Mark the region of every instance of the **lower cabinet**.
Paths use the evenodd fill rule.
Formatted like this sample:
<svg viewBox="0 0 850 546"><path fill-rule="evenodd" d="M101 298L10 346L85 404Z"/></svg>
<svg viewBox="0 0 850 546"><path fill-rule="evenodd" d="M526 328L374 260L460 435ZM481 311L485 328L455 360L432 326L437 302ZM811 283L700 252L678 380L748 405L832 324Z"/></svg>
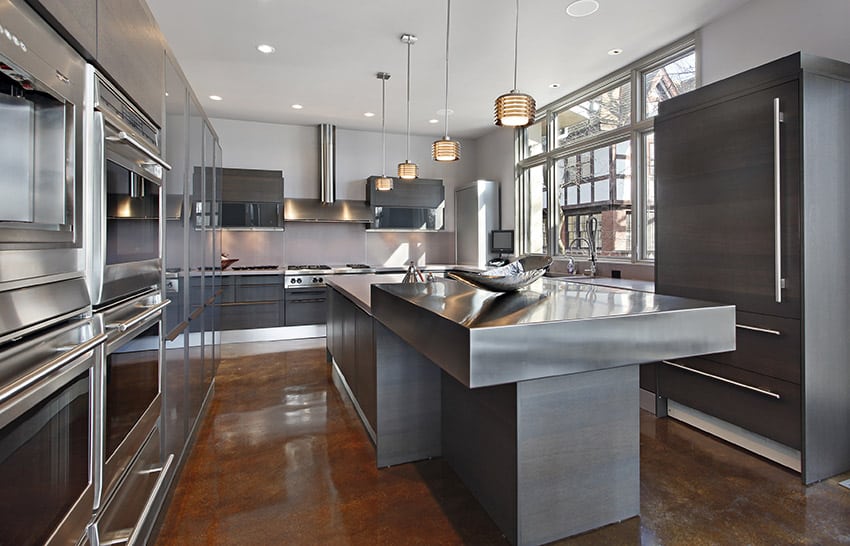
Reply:
<svg viewBox="0 0 850 546"><path fill-rule="evenodd" d="M221 313L220 330L234 330L283 326L285 322L285 303L283 295L283 281L281 275L229 275L222 277L222 285L223 291L221 300L219 304Z"/></svg>
<svg viewBox="0 0 850 546"><path fill-rule="evenodd" d="M332 288L328 290L329 308L327 327L327 348L360 408L363 415L374 432L377 424L377 382L373 335L373 317L336 290Z"/></svg>
<svg viewBox="0 0 850 546"><path fill-rule="evenodd" d="M798 450L802 448L801 435L801 396L800 385L772 377L712 361L704 358L688 358L661 363L658 378L659 393L665 397L724 420Z"/></svg>

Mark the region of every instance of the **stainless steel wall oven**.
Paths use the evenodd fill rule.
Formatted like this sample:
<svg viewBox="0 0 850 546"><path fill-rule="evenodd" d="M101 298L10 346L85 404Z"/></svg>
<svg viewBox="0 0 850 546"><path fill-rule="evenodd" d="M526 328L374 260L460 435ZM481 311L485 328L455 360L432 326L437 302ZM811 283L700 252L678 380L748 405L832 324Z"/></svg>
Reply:
<svg viewBox="0 0 850 546"><path fill-rule="evenodd" d="M20 342L0 353L0 496L4 501L0 516L0 538L5 545L75 544L81 537L94 507L93 472L93 446L96 442L95 421L97 398L97 378L105 336L90 318L70 323Z"/></svg>
<svg viewBox="0 0 850 546"><path fill-rule="evenodd" d="M83 280L82 219L82 117L85 71L85 62L21 0L0 0L0 196L0 342L26 335L49 324L66 320L90 304Z"/></svg>
<svg viewBox="0 0 850 546"><path fill-rule="evenodd" d="M102 413L98 438L102 444L96 446L95 503L98 507L106 501L156 425L161 406L160 385L160 345L162 310L170 301L162 301L159 291L130 299L95 316L101 318L108 336L102 374L99 375Z"/></svg>
<svg viewBox="0 0 850 546"><path fill-rule="evenodd" d="M161 254L160 205L163 170L171 168L160 156L160 130L148 119L102 75L89 65L86 69L86 111L84 119L86 148L85 161L85 174L87 182L86 239L86 264L88 283L93 305L99 307L132 295L153 289L160 281Z"/></svg>

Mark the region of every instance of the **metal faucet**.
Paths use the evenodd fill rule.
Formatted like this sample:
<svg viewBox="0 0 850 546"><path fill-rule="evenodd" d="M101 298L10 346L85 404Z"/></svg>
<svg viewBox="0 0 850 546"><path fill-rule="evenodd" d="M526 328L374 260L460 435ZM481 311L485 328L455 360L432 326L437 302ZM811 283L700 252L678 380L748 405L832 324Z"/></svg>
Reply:
<svg viewBox="0 0 850 546"><path fill-rule="evenodd" d="M588 254L591 262L590 276L596 276L597 270L597 255L596 238L598 227L598 220L591 216L586 222L586 227L587 237L578 237L572 240L568 245L567 249L570 253L577 242L581 248L581 243L585 244L588 250ZM575 262L571 255L569 256L568 270L575 271Z"/></svg>
<svg viewBox="0 0 850 546"><path fill-rule="evenodd" d="M410 261L408 269L401 283L409 283L426 282L421 272L416 265L414 261Z"/></svg>

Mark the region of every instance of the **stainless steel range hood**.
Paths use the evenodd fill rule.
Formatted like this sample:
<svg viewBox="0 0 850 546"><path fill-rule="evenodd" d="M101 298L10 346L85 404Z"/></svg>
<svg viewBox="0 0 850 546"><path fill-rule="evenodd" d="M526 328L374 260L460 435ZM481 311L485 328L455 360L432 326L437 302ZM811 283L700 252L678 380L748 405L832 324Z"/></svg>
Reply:
<svg viewBox="0 0 850 546"><path fill-rule="evenodd" d="M284 217L286 222L337 222L372 223L372 211L364 201L350 200L338 200L331 204L325 204L317 199L308 199L286 198L284 202Z"/></svg>
<svg viewBox="0 0 850 546"><path fill-rule="evenodd" d="M321 199L291 198L284 199L284 217L286 222L337 222L372 223L372 210L367 205L365 201L336 199L335 161L336 141L336 127L329 124L321 124L319 128L320 151Z"/></svg>

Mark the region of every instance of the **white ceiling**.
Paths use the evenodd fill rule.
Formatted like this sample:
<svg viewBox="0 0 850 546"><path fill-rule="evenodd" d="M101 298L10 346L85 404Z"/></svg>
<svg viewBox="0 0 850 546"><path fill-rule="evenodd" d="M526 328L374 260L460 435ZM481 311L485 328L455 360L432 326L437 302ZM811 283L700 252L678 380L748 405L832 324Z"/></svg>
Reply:
<svg viewBox="0 0 850 546"><path fill-rule="evenodd" d="M411 51L411 130L412 134L442 136L444 119L436 113L444 108L446 1L428 0L146 0L209 117L301 125L332 123L347 129L380 131L381 83L375 73L385 71L393 76L387 83L387 132L404 134L406 121L406 46L399 38L407 32L419 38ZM585 18L569 18L564 9L573 0L528 0L520 3L518 88L534 96L539 107L612 72L745 3L748 0L599 0L600 10ZM452 5L450 63L449 136L475 138L493 128L493 100L513 87L514 0L455 0ZM257 44L272 44L277 51L269 56L257 52ZM619 57L606 54L615 47L625 50ZM224 97L219 103L209 99L209 94ZM290 108L295 102L304 106L300 111ZM368 118L362 114L368 110L378 115ZM427 123L437 117L439 124Z"/></svg>

